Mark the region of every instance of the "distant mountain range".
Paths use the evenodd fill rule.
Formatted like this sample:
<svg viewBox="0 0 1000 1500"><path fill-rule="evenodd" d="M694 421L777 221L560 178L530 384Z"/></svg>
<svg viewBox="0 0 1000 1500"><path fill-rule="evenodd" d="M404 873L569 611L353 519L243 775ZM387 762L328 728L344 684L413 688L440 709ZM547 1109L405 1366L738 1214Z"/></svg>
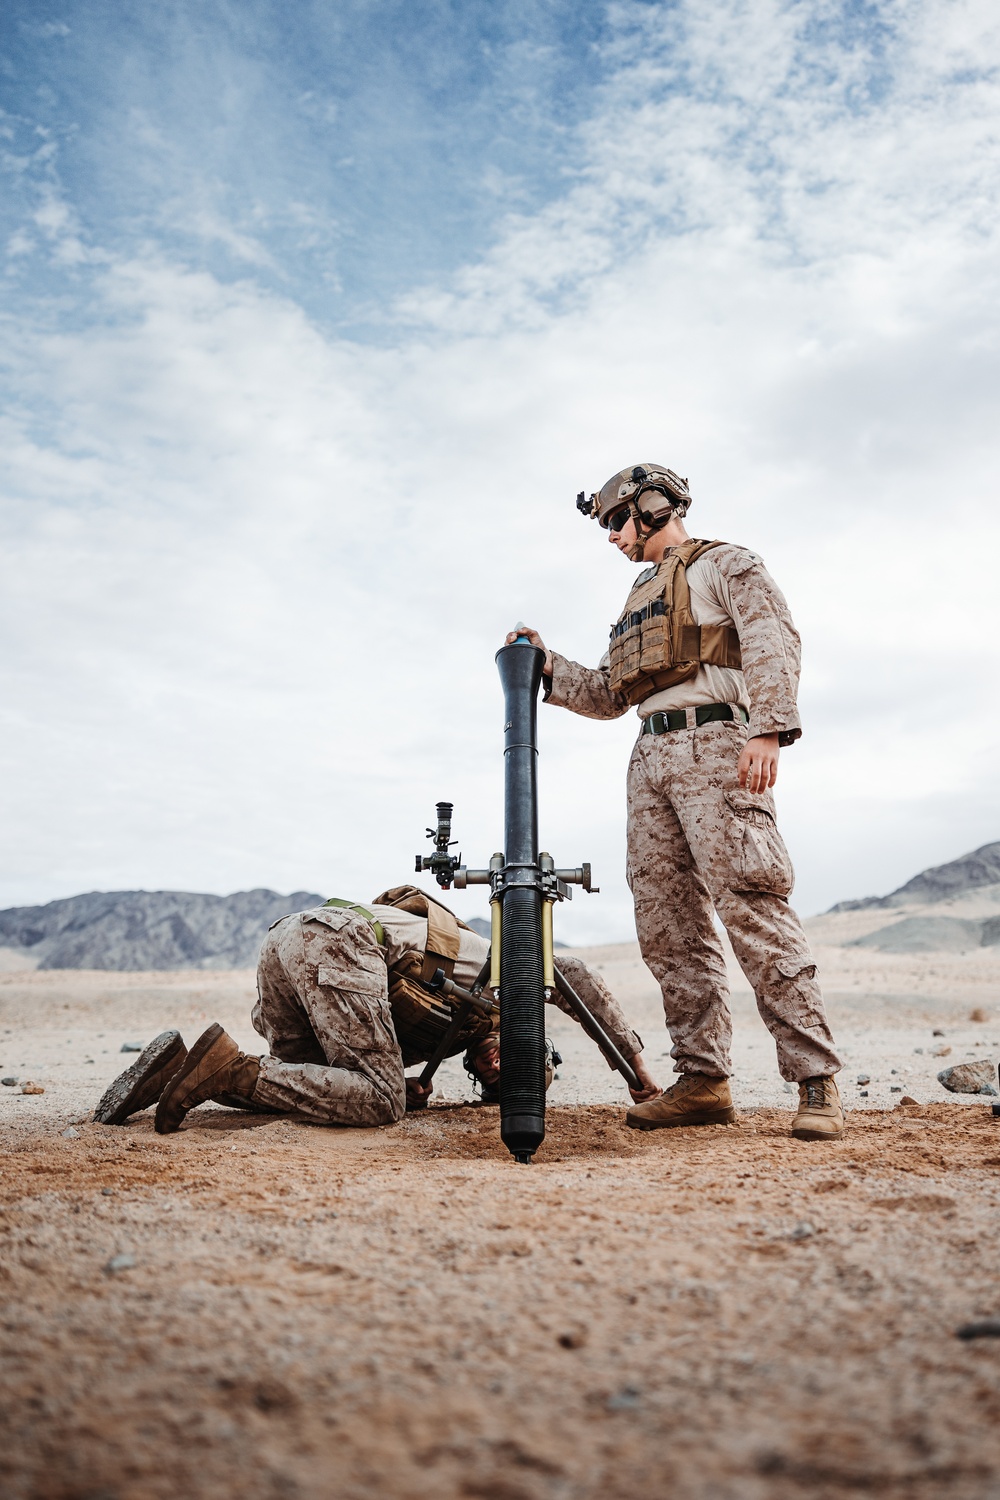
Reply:
<svg viewBox="0 0 1000 1500"><path fill-rule="evenodd" d="M286 896L264 888L225 896L171 891L95 892L39 905L0 910L0 958L8 968L87 969L138 971L256 967L260 945L269 927L284 915L323 904L325 896L300 890ZM466 924L487 940L492 932L489 919L472 916Z"/></svg>
<svg viewBox="0 0 1000 1500"><path fill-rule="evenodd" d="M925 870L888 895L843 901L830 908L831 913L939 902L956 897L980 888L1000 883L1000 842L993 842L948 863Z"/></svg>
<svg viewBox="0 0 1000 1500"><path fill-rule="evenodd" d="M990 906L1000 909L1000 842L991 843L948 863L925 870L888 895L840 902L826 915L882 909L895 917L885 926L848 940L848 946L870 948L892 953L965 952L976 948L1000 946L1000 915L988 915ZM949 915L932 909L943 903L949 903Z"/></svg>
<svg viewBox="0 0 1000 1500"><path fill-rule="evenodd" d="M7 965L47 969L98 969L130 971L243 968L256 966L260 944L269 926L284 915L321 904L326 898L316 892L297 891L285 896L264 888L224 896L183 892L95 892L48 903L0 911L0 946ZM971 912L961 899L981 892L987 907L1000 908L1000 842L991 843L948 863L925 870L888 895L838 902L827 915L877 909L905 908L876 931L848 939L831 939L890 952L955 951L1000 944L1000 915L984 915L982 898ZM467 924L487 938L491 932L488 920L474 916ZM928 912L926 907L952 901L952 914Z"/></svg>
<svg viewBox="0 0 1000 1500"><path fill-rule="evenodd" d="M263 888L225 896L179 892L94 892L41 905L0 910L0 947L25 958L25 966L47 969L99 969L129 971L255 967L262 939L270 925L284 915L322 904L323 895L301 891L284 896Z"/></svg>

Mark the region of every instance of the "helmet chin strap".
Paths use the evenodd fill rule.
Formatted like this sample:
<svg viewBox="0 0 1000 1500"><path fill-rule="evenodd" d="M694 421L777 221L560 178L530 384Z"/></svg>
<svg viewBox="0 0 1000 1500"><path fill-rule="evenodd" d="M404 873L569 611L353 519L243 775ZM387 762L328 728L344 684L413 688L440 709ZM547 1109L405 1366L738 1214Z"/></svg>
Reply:
<svg viewBox="0 0 1000 1500"><path fill-rule="evenodd" d="M642 562L644 555L644 550L647 538L642 529L642 524L639 510L634 501L628 501L629 511L635 528L636 540L628 549L627 556L632 562Z"/></svg>
<svg viewBox="0 0 1000 1500"><path fill-rule="evenodd" d="M651 536L667 524L674 512L669 512L667 516L652 524L647 532L642 531L643 522L639 508L635 501L628 501L630 514L635 526L636 540L628 550L627 555L632 562L640 562L644 560L645 547Z"/></svg>

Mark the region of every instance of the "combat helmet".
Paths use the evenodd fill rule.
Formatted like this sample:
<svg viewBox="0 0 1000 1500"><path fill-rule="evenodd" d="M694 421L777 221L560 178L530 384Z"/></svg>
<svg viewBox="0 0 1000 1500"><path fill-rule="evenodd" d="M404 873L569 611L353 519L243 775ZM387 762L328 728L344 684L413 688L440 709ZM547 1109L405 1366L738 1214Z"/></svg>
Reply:
<svg viewBox="0 0 1000 1500"><path fill-rule="evenodd" d="M628 553L634 562L642 559L646 539L649 533L660 529L674 517L683 518L691 503L688 481L664 466L648 463L630 467L618 472L588 499L582 491L577 496L577 508L586 516L594 518L605 528L618 512L625 509L636 523L637 541Z"/></svg>

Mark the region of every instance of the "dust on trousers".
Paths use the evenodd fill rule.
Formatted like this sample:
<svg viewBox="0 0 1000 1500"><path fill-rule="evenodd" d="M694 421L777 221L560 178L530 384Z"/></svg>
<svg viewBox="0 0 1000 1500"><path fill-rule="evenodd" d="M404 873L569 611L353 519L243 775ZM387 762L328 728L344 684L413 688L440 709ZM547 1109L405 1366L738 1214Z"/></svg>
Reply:
<svg viewBox="0 0 1000 1500"><path fill-rule="evenodd" d="M777 828L772 793L750 794L738 786L737 765L748 731L739 721L724 721L658 735L641 734L633 752L628 773L628 872L642 957L660 984L676 1071L722 1077L731 1075L729 987L723 950L713 920L713 905L725 926L737 958L755 992L758 1009L775 1042L781 1077L792 1082L840 1070L811 953L800 922L787 900L793 884L792 864Z"/></svg>

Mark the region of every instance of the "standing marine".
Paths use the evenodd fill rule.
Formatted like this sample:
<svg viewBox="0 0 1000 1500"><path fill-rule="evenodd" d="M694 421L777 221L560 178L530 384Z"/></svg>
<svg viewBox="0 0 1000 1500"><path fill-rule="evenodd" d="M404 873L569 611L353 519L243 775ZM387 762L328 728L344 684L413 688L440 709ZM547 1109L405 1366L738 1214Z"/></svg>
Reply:
<svg viewBox="0 0 1000 1500"><path fill-rule="evenodd" d="M599 668L587 668L548 650L536 631L528 631L532 643L546 650L543 681L545 700L591 718L618 718L635 707L641 727L628 769L628 872L642 957L660 984L678 1080L657 1099L636 1104L627 1113L628 1124L640 1129L731 1122L731 1018L725 956L712 916L717 911L775 1042L781 1076L799 1087L799 1103L791 1134L804 1140L833 1139L843 1134L843 1114L834 1076L840 1069L812 957L800 920L787 901L794 881L791 862L776 824L773 794L780 750L802 735L796 701L801 643L784 597L757 554L738 544L690 538L682 522L691 502L688 481L661 465L649 463L623 469L577 506L606 530L610 542L632 562L645 564L630 592Z"/></svg>

